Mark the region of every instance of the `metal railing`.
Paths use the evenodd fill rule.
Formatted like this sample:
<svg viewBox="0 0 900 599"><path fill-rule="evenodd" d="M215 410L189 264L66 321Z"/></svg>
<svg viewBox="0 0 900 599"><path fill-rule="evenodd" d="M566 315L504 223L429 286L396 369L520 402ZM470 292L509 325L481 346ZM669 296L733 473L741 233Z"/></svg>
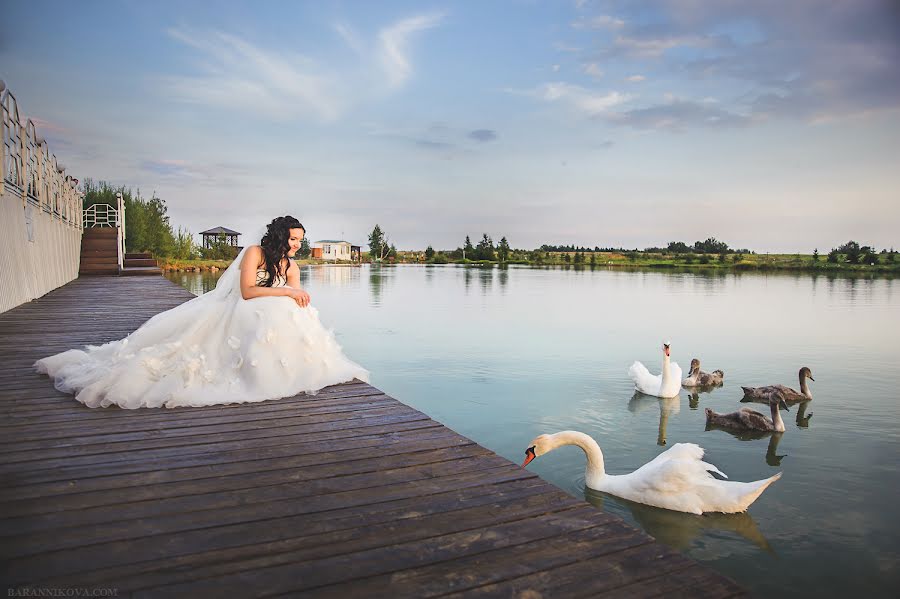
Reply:
<svg viewBox="0 0 900 599"><path fill-rule="evenodd" d="M94 204L84 209L83 218L84 228L103 227L116 227L119 225L118 216L118 210L109 204Z"/></svg>
<svg viewBox="0 0 900 599"><path fill-rule="evenodd" d="M77 190L78 180L65 175L65 167L57 162L56 156L50 153L47 142L38 135L34 121L30 118L23 122L20 117L18 104L14 96L0 79L0 178L0 186L21 197L23 206L29 202L59 220L79 229L83 228L82 209L82 194Z"/></svg>

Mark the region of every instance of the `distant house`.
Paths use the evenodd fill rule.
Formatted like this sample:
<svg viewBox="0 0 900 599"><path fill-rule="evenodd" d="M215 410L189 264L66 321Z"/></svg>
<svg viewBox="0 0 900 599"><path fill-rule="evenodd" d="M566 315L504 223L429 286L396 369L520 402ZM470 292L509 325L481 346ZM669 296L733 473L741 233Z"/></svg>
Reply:
<svg viewBox="0 0 900 599"><path fill-rule="evenodd" d="M224 236L226 243L234 247L238 247L238 238L241 234L240 233L224 227L219 226L200 233L203 240L203 247L208 248L212 247L212 244L217 241L220 237Z"/></svg>
<svg viewBox="0 0 900 599"><path fill-rule="evenodd" d="M313 257L334 261L359 261L361 247L353 245L350 242L341 240L322 240L314 242L311 246Z"/></svg>

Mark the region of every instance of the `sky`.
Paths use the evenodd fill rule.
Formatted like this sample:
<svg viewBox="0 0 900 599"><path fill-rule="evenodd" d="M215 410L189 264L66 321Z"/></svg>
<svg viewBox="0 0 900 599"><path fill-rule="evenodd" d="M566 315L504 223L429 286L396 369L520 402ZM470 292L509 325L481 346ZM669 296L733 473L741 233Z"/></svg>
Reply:
<svg viewBox="0 0 900 599"><path fill-rule="evenodd" d="M124 185L165 199L173 225L196 233L220 225L248 234L278 215L291 213L305 224L310 239L345 239L363 246L376 222L399 249L452 249L486 234L527 250L546 243L641 248L716 237L735 247L764 252L822 252L851 239L880 248L900 246L900 3L892 0L755 0L751 2L700 0L441 2L293 1L223 2L2 0L4 22L20 24L0 31L0 75L69 175Z"/></svg>

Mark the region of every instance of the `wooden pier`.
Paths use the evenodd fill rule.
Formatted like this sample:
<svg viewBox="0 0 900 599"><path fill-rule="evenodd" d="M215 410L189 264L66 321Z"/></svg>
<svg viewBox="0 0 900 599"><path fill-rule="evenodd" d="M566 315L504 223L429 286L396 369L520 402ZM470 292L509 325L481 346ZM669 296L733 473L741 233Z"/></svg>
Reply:
<svg viewBox="0 0 900 599"><path fill-rule="evenodd" d="M122 338L151 316L194 297L163 277L82 277L38 299L0 315L0 578L7 593L31 589L75 589L115 597L254 597L275 595L417 597L435 596L508 597L653 596L730 597L744 594L734 582L660 544L642 532L576 498L369 385L357 382L330 387L317 394L254 404L174 409L90 409L54 389L49 379L31 370L34 360L68 349Z"/></svg>

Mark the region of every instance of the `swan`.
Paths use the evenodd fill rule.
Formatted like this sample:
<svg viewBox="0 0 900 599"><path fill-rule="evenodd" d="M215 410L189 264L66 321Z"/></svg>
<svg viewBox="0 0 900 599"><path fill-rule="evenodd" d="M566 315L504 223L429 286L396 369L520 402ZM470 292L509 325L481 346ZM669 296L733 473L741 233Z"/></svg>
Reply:
<svg viewBox="0 0 900 599"><path fill-rule="evenodd" d="M663 362L661 375L652 375L641 362L635 361L629 369L629 375L634 382L636 390L648 395L664 398L669 398L678 396L681 388L682 370L675 361L670 363L670 342L663 342Z"/></svg>
<svg viewBox="0 0 900 599"><path fill-rule="evenodd" d="M682 381L683 387L705 387L723 385L724 373L722 370L716 370L711 373L705 373L700 370L700 359L694 358L691 362L689 373L687 378Z"/></svg>
<svg viewBox="0 0 900 599"><path fill-rule="evenodd" d="M595 440L586 434L576 431L563 431L553 434L544 434L535 438L525 452L523 468L536 458L562 446L573 445L580 447L588 457L585 475L586 487L632 501L657 507L700 515L706 512L736 513L745 511L763 492L766 488L781 477L781 472L767 479L745 483L719 480L713 477L710 471L725 476L716 466L702 461L704 450L694 443L678 443L632 473L621 475L608 475L605 471L603 454Z"/></svg>
<svg viewBox="0 0 900 599"><path fill-rule="evenodd" d="M771 419L757 411L747 408L742 408L735 412L724 414L717 413L709 408L705 409L707 423L726 428L745 430L784 432L785 426L780 413L779 408L789 412L789 409L782 396L772 396L770 401Z"/></svg>
<svg viewBox="0 0 900 599"><path fill-rule="evenodd" d="M812 395L807 383L807 379L814 381L811 371L808 367L804 367L799 370L800 391L799 393L793 389L782 385L774 385L759 387L742 387L745 398L766 403L773 397L782 396L785 401L790 402L807 401L812 399Z"/></svg>

